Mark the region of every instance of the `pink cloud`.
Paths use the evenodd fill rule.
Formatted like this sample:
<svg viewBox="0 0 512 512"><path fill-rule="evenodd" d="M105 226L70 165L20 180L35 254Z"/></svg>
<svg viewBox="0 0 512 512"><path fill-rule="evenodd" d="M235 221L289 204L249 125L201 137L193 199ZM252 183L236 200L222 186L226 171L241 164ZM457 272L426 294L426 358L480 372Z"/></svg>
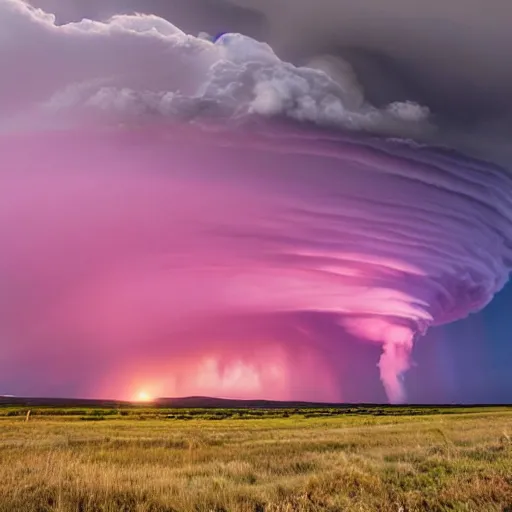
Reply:
<svg viewBox="0 0 512 512"><path fill-rule="evenodd" d="M0 4L0 32L7 42L0 50L0 67L18 69L0 84L0 107L6 114L0 124L0 372L17 385L15 366L35 368L34 386L38 386L37 362L44 361L55 375L44 385L66 395L67 384L78 370L86 393L130 397L142 384L158 394L191 393L296 398L343 399L336 374L351 364L344 341L354 336L381 347L380 374L390 401L406 400L401 378L409 366L413 340L431 326L462 318L486 305L509 278L512 260L512 182L505 170L446 151L384 137L428 132L428 111L409 103L379 109L363 101L354 106L341 85L322 72L281 62L268 46L232 33L217 45L188 36L168 22L154 16L118 17L104 24L92 21L56 27L53 17L15 0ZM321 329L325 317L337 328ZM359 131L382 135L378 138L360 135Z"/></svg>
<svg viewBox="0 0 512 512"><path fill-rule="evenodd" d="M86 344L99 353L116 353L120 370L151 353L175 360L195 354L191 390L204 389L209 378L214 392L227 393L243 367L247 381L239 383L240 393L287 394L271 383L261 360L256 356L261 345L293 347L293 341L277 338L271 321L265 329L265 318L307 311L337 316L342 326L359 337L384 345L380 372L391 400L404 399L398 375L407 369L413 338L432 324L463 317L486 304L507 278L510 249L502 235L509 228L500 216L500 204L487 203L474 181L461 176L458 165L441 154L419 154L398 144L395 157L389 151L348 140L324 140L297 133L279 141L267 135L178 129L44 133L3 137L2 154L0 236L4 250L1 258L3 330L12 350L26 354L47 343L61 347L64 355L73 343ZM236 318L259 317L263 340L254 340L238 326ZM308 374L308 382L315 386L324 361ZM253 353L239 348L246 336ZM310 359L317 352L314 339L308 349ZM224 374L217 369L223 360L230 361ZM293 370L281 359L284 374ZM333 396L326 383L322 393Z"/></svg>

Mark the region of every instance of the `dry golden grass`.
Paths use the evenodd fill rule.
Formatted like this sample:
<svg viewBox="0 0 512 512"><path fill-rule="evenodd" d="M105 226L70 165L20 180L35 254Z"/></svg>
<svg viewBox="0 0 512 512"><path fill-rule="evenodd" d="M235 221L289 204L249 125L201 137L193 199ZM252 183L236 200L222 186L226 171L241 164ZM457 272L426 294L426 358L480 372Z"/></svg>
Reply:
<svg viewBox="0 0 512 512"><path fill-rule="evenodd" d="M77 417L32 416L27 423L24 416L0 418L0 512L73 511L81 512L246 511L411 511L415 510L496 511L512 510L512 411L502 410L458 414L390 417L344 416L329 418L306 418L292 414L289 418L203 420L151 419L143 420L120 416L102 421L83 422Z"/></svg>

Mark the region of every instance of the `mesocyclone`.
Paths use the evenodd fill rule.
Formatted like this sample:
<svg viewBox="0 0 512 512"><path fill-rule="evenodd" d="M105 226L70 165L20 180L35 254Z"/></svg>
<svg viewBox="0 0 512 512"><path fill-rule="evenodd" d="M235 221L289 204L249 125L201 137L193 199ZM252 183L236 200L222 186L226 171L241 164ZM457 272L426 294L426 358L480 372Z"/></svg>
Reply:
<svg viewBox="0 0 512 512"><path fill-rule="evenodd" d="M409 141L406 135L429 133L428 109L408 102L375 108L319 70L298 68L279 60L268 46L236 34L224 34L215 44L188 36L157 16L123 16L104 24L91 21L57 27L52 18L15 0L5 0L11 23L20 23L28 42L20 43L17 32L6 32L10 42L0 54L3 65L13 58L8 48L39 53L35 40L59 52L63 41L70 42L65 60L51 73L41 64L42 89L30 83L19 89L8 81L0 89L0 105L12 106L0 140L2 167L0 178L0 240L4 249L0 263L3 338L12 340L3 357L15 361L18 347L30 347L59 336L86 338L91 345L110 344L122 353L134 332L149 345L169 344L175 354L187 353L190 344L174 341L184 325L194 325L193 350L215 351L223 358L237 350L236 344L222 345L210 338L211 326L221 322L228 332L230 322L255 316L272 339L273 317L307 312L333 316L343 328L359 338L383 345L379 371L390 402L406 401L401 375L408 369L413 342L431 326L451 322L483 308L506 283L512 268L512 178L505 169L452 151ZM142 74L130 63L112 60L123 45L145 66ZM185 81L160 67L167 58L178 70L191 70ZM104 50L101 60L88 54L99 48ZM72 53L90 58L78 63ZM115 76L105 74L114 61ZM25 326L38 325L38 336Z"/></svg>

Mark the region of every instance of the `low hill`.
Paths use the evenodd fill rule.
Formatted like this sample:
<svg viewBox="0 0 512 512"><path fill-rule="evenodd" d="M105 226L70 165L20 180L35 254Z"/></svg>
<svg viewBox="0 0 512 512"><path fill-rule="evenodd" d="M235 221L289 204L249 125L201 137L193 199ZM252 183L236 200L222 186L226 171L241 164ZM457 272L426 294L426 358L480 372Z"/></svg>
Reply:
<svg viewBox="0 0 512 512"><path fill-rule="evenodd" d="M386 404L352 403L335 403L292 401L255 400L245 400L198 396L169 398L165 397L158 398L150 402L134 402L114 400L34 397L17 397L5 395L0 395L0 406L55 407L91 407L106 408L129 407L133 406L142 407L184 409L192 409L196 408L205 409L304 409L341 408L354 407L358 408L407 407L428 408L433 407L437 408L470 407L484 407L491 404L409 404L397 406ZM508 404L492 404L494 406Z"/></svg>

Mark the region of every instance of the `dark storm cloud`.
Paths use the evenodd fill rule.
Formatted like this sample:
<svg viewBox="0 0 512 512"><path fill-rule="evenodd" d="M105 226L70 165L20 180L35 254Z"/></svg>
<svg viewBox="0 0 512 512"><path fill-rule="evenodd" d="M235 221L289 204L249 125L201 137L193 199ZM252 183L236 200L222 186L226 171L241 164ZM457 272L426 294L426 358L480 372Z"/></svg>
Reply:
<svg viewBox="0 0 512 512"><path fill-rule="evenodd" d="M271 26L272 39L284 49L305 55L328 52L341 53L352 57L364 74L372 75L370 68L375 67L375 78L386 71L419 101L427 102L435 111L467 119L499 117L505 109L508 114L511 110L509 91L512 84L512 69L510 63L512 4L505 0L435 0L428 2L362 0L357 2L346 0L283 0L275 2L264 2L253 0L235 0L238 5L255 8L260 5Z"/></svg>
<svg viewBox="0 0 512 512"><path fill-rule="evenodd" d="M65 23L86 18L104 20L116 14L131 14L135 12L147 14L153 14L167 18L186 32L197 33L201 31L212 33L228 31L233 32L241 32L249 36L261 38L266 32L266 19L264 15L255 10L231 5L228 0L173 0L169 1L155 0L95 0L62 2L61 0L32 0L32 4L50 12L56 13L58 23Z"/></svg>
<svg viewBox="0 0 512 512"><path fill-rule="evenodd" d="M369 101L378 106L395 101L412 100L430 108L440 128L436 142L460 147L479 156L493 157L507 164L512 156L507 143L512 133L512 104L510 97L512 82L511 49L512 45L512 4L506 0L435 0L428 2L362 0L357 2L348 0L185 0L126 0L84 1L32 0L37 4L59 13L63 21L84 17L103 18L117 12L151 12L166 17L187 32L201 32L238 31L269 42L278 55L297 64L306 64L319 55L331 55L349 62L353 67Z"/></svg>

